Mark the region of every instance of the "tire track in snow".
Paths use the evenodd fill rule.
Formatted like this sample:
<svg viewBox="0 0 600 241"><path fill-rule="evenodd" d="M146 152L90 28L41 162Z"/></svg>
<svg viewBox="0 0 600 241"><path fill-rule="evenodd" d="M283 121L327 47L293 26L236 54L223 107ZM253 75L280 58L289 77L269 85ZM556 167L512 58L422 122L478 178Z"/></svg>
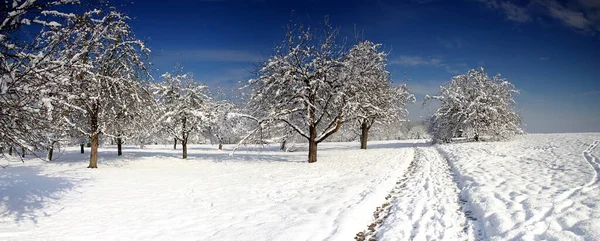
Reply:
<svg viewBox="0 0 600 241"><path fill-rule="evenodd" d="M436 147L435 150L439 156L443 159L448 168L451 172L451 175L454 183L458 190L457 195L460 205L460 211L465 217L463 226L463 230L467 235L466 240L486 240L486 236L483 228L480 222L476 216L472 213L471 209L471 197L466 191L465 181L460 178L460 174L457 170L453 163L447 158L447 154ZM477 165L478 167L481 163L481 160Z"/></svg>
<svg viewBox="0 0 600 241"><path fill-rule="evenodd" d="M570 206L563 203L567 202L572 204L571 198L572 198L581 194L597 188L600 186L600 164L597 157L591 153L598 145L600 141L595 141L587 147L582 153L584 159L590 166L594 171L594 175L591 180L584 184L584 185L573 188L559 195L556 200L557 206L562 207L561 210L563 210Z"/></svg>
<svg viewBox="0 0 600 241"><path fill-rule="evenodd" d="M550 223L561 217L571 209L574 208L575 204L581 203L589 198L585 194L590 191L600 187L600 165L599 160L596 156L592 154L592 151L599 145L600 141L596 140L581 153L585 160L591 167L594 171L593 177L586 183L582 185L566 191L558 195L554 202L554 205L534 215L522 224L513 228L513 230L509 231L506 236L509 239L516 239L521 233L516 230L534 230L536 226L542 223Z"/></svg>
<svg viewBox="0 0 600 241"><path fill-rule="evenodd" d="M591 190L599 187L600 179L600 165L598 157L597 157L591 152L598 146L599 142L600 141L596 140L585 150L581 153L585 159L590 165L594 170L594 176L589 182L585 184L582 190L582 192L587 192Z"/></svg>
<svg viewBox="0 0 600 241"><path fill-rule="evenodd" d="M358 234L354 239L361 240L406 240L410 239L423 240L474 240L474 233L470 231L470 222L475 221L463 211L466 203L459 200L459 189L453 178L453 173L445 158L433 147L415 148L415 156L407 171L388 196L387 201L374 212L374 220L367 230Z"/></svg>
<svg viewBox="0 0 600 241"><path fill-rule="evenodd" d="M395 201L398 197L398 193L405 187L407 182L414 175L416 166L417 154L416 147L415 149L414 156L405 172L399 180L397 181L395 186L385 198L386 200L381 206L377 207L373 214L374 219L367 229L356 234L354 239L358 241L371 241L376 240L377 231L378 231L385 220L390 214L391 208L390 202Z"/></svg>

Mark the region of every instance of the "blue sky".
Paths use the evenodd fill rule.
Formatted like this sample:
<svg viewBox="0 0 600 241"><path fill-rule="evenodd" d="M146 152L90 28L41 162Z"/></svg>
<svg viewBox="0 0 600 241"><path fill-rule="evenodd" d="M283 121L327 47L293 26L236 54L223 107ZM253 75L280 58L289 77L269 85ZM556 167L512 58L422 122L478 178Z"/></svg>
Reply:
<svg viewBox="0 0 600 241"><path fill-rule="evenodd" d="M431 0L394 1L191 1L139 0L135 2L121 1L121 9L133 18L131 23L138 38L145 40L151 48L156 77L166 71L171 71L176 63L181 63L200 80L213 88L232 89L248 79L257 62L270 56L273 47L284 38L283 27L293 19L308 25L317 26L327 14L333 25L341 29L341 35L352 39L356 28L365 38L384 45L385 50L390 51L388 68L395 83L401 83L406 77L408 86L420 97L426 94L435 94L441 85L455 75L483 65L489 74L500 73L514 83L521 93L517 98L519 109L527 132L577 132L600 131L600 0L574 0L570 1L540 0L509 1L497 0L475 0L453 1ZM411 119L419 119L431 114L433 107L421 108L420 99L417 104L410 106Z"/></svg>

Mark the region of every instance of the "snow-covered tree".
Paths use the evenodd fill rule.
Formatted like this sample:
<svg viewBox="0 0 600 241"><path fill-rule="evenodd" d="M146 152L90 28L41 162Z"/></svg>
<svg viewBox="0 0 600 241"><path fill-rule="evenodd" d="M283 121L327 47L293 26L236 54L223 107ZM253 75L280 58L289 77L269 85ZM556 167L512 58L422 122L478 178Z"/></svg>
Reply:
<svg viewBox="0 0 600 241"><path fill-rule="evenodd" d="M55 80L61 67L69 63L51 63L51 56L55 54L59 43L48 38L53 33L62 29L68 20L74 17L72 13L56 11L60 9L65 10L64 5L77 4L76 0L13 0L0 3L0 149L17 147L38 149L47 148L53 137L45 132L54 126L52 116L53 104L51 100L56 95Z"/></svg>
<svg viewBox="0 0 600 241"><path fill-rule="evenodd" d="M269 58L259 71L259 77L249 81L253 91L249 101L249 106L261 127L283 123L308 141L309 146L308 163L317 162L317 145L339 130L346 117L347 105L347 98L344 92L343 73L340 71L342 67L343 50L336 42L338 30L331 28L326 20L325 28L319 32L312 29L296 25L291 26L287 29L285 41L275 49L275 54Z"/></svg>
<svg viewBox="0 0 600 241"><path fill-rule="evenodd" d="M237 122L235 118L231 118L229 114L233 112L235 107L232 103L224 100L217 101L215 100L208 103L209 107L209 112L207 116L209 123L205 131L206 132L205 136L210 137L212 143L218 143L218 149L221 150L224 143L230 143L229 138L237 134L236 126Z"/></svg>
<svg viewBox="0 0 600 241"><path fill-rule="evenodd" d="M121 13L113 10L108 11L92 10L77 16L72 25L59 35L63 42L62 49L57 60L66 63L71 63L72 67L68 69L68 78L60 84L61 91L68 92L60 104L70 107L71 114L64 118L71 126L90 139L91 145L90 161L89 168L97 168L98 148L101 134L112 136L119 136L123 134L116 128L109 128L123 116L133 116L134 111L140 109L134 106L143 105L149 96L141 82L149 76L146 69L145 60L149 53L143 42L135 38L131 29L127 22L129 18Z"/></svg>
<svg viewBox="0 0 600 241"><path fill-rule="evenodd" d="M114 118L108 122L106 128L106 133L111 133L117 145L117 155L122 155L122 145L125 141L136 142L142 146L156 128L156 114L157 105L150 90L144 87L139 87L135 93L130 95L124 95L122 99L129 99L122 101L112 103L118 105L127 104L127 106L115 106L108 109L111 113L107 116Z"/></svg>
<svg viewBox="0 0 600 241"><path fill-rule="evenodd" d="M154 85L154 95L158 100L162 113L158 121L161 125L162 130L172 136L175 140L182 143L183 154L182 155L183 159L187 159L187 144L191 133L199 134L205 131L211 124L211 105L209 96L206 94L207 86L201 85L196 81L191 73L173 75L169 72L162 75L164 82Z"/></svg>
<svg viewBox="0 0 600 241"><path fill-rule="evenodd" d="M351 118L355 119L359 124L361 131L360 139L361 141L361 149L367 149L368 132L376 122L389 122L393 120L405 120L408 113L405 104L415 102L415 96L410 93L405 85L397 87L392 86L389 73L386 69L387 53L380 50L381 45L373 43L369 41L361 41L350 50L344 61L345 67L343 71L348 76L345 85L345 91L348 96L351 110Z"/></svg>
<svg viewBox="0 0 600 241"><path fill-rule="evenodd" d="M414 122L409 122L408 129L407 138L410 139L426 139L430 138L430 137L427 131L428 123L424 121L412 121Z"/></svg>
<svg viewBox="0 0 600 241"><path fill-rule="evenodd" d="M443 141L448 142L454 137L464 137L478 141L481 136L487 136L493 139L505 139L523 132L520 126L521 120L518 114L514 109L516 103L513 98L514 94L518 93L513 84L498 75L491 78L485 73L483 68L470 70L466 73L453 77L449 83L441 87L439 95L433 96L426 96L424 103L433 99L441 101L441 104L431 119L430 130L432 137L435 142Z"/></svg>

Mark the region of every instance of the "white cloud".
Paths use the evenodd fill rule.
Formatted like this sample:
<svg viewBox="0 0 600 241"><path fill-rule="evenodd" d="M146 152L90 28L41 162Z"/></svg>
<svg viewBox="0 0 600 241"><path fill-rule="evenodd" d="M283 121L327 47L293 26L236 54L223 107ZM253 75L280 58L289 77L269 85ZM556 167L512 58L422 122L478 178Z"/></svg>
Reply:
<svg viewBox="0 0 600 241"><path fill-rule="evenodd" d="M497 0L476 0L485 4L488 8L493 9L501 10L505 14L507 19L512 21L522 23L531 21L531 16L528 12L526 8L507 1Z"/></svg>
<svg viewBox="0 0 600 241"><path fill-rule="evenodd" d="M587 19L583 12L572 10L564 7L558 3L553 1L549 1L546 5L548 9L551 16L561 21L568 26L583 30L585 30L591 27L592 23L591 21Z"/></svg>
<svg viewBox="0 0 600 241"><path fill-rule="evenodd" d="M600 1L596 0L579 0L578 2L583 6L587 7L588 8L593 8L600 9Z"/></svg>
<svg viewBox="0 0 600 241"><path fill-rule="evenodd" d="M560 21L567 26L586 32L600 32L600 1L594 0L593 1L587 0L579 0L578 4L571 4L565 5L553 0L549 0L543 3L547 8L550 16Z"/></svg>
<svg viewBox="0 0 600 241"><path fill-rule="evenodd" d="M258 62L265 59L263 57L257 54L248 51L238 50L214 49L215 50L205 49L201 49L197 50L174 50L160 51L159 56L167 58L178 58L182 60L191 61L222 62Z"/></svg>
<svg viewBox="0 0 600 241"><path fill-rule="evenodd" d="M507 19L513 21L523 23L523 22L527 22L531 20L531 17L527 12L525 8L521 7L509 2L501 2L500 5L506 15Z"/></svg>
<svg viewBox="0 0 600 241"><path fill-rule="evenodd" d="M585 91L584 96L599 95L600 95L600 91L588 91L590 92L586 92Z"/></svg>
<svg viewBox="0 0 600 241"><path fill-rule="evenodd" d="M518 5L507 0L476 0L491 9L499 10L505 15L507 20L520 23L530 22L534 17L549 17L557 20L567 26L580 31L589 32L600 32L600 1L596 0L581 0L571 1L564 4L555 0L529 0L527 4L523 5Z"/></svg>
<svg viewBox="0 0 600 241"><path fill-rule="evenodd" d="M424 58L420 56L408 56L402 55L390 61L389 64L395 64L404 66L408 67L429 66L444 68L448 73L453 74L458 74L462 71L457 69L465 69L466 67L464 63L461 63L453 65L445 63L441 58Z"/></svg>
<svg viewBox="0 0 600 241"><path fill-rule="evenodd" d="M390 64L396 64L406 66L415 67L413 66L428 65L436 66L439 65L442 61L442 60L438 58L425 59L419 56L408 56L402 55L391 61L390 60Z"/></svg>

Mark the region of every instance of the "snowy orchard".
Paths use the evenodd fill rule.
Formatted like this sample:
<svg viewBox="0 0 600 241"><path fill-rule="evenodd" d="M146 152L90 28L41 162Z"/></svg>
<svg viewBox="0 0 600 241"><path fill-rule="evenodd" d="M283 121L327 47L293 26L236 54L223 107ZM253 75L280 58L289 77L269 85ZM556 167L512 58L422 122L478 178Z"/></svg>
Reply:
<svg viewBox="0 0 600 241"><path fill-rule="evenodd" d="M381 45L366 41L359 42L347 52L337 39L339 30L332 27L326 18L322 31L296 24L288 27L285 40L275 49L275 53L260 69L258 78L250 80L249 84L253 91L249 103L251 113L258 123L258 128L288 128L305 139L309 144L308 163L317 162L317 145L341 129L343 125L356 121L362 131L361 136L362 149L366 149L369 128L377 121L405 117L407 113L405 106L407 102L414 101L414 97L405 86L397 87L391 86L389 75L386 69L386 54L380 50Z"/></svg>
<svg viewBox="0 0 600 241"><path fill-rule="evenodd" d="M0 240L6 240L352 240L540 240L600 240L600 134L521 135L512 141L431 145L429 134L435 142L447 142L455 138L470 140L505 140L523 132L513 97L517 88L498 75L490 77L480 68L454 77L434 96L426 96L425 102L436 100L442 102L430 121L407 121L407 105L417 100L406 85L395 85L387 68L387 54L381 45L364 39L348 45L327 20L321 30L297 24L288 26L284 39L246 87L251 92L247 102L216 98L193 74L177 70L151 78L148 46L134 36L128 17L109 5L85 6L74 0L16 0L4 2L0 30L0 165L14 160L10 167L0 169ZM91 145L89 162L82 157L85 143ZM97 168L100 159L104 169L100 171L80 167Z"/></svg>
<svg viewBox="0 0 600 241"><path fill-rule="evenodd" d="M264 62L254 78L249 81L248 88L251 92L246 104L234 104L229 101L212 99L205 86L188 73L166 73L155 81L149 73L149 48L135 36L128 22L130 18L104 2L90 9L76 1L14 1L8 8L0 29L2 80L0 97L2 107L0 144L3 154L47 151L47 159L52 160L54 150L64 146L82 144L91 146L89 168L97 168L97 148L104 143L117 143L117 155L122 155L122 144L175 143L182 144L182 157L187 158L187 143L202 143L208 140L222 145L236 141L238 145L279 143L281 150L287 150L286 143L299 141L308 143L308 163L317 162L317 146L336 134L347 140L360 139L362 149L366 149L370 130L375 125L374 138L401 138L425 136L418 128L408 129L406 105L417 100L406 85L394 85L387 69L387 54L380 45L367 40L357 40L350 46L326 18L320 29L293 23L286 28L284 40L274 50L274 54ZM481 135L502 139L521 132L519 117L512 109L514 85L498 77L490 78L482 71L474 70L456 77L436 96L425 98L442 100L442 105L432 119L430 130L434 140L447 140L464 135L477 141ZM23 44L18 38L33 29L38 30L30 44ZM64 13L55 9L73 9ZM59 8L64 5L75 6L71 8Z"/></svg>

